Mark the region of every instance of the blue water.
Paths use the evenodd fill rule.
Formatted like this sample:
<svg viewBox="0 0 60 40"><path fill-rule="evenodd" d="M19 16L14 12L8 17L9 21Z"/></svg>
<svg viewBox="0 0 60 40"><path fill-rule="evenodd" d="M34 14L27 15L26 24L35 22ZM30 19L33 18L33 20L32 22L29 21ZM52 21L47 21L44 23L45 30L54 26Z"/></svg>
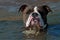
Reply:
<svg viewBox="0 0 60 40"><path fill-rule="evenodd" d="M48 33L51 35L56 36L60 36L60 24L55 25L49 26Z"/></svg>
<svg viewBox="0 0 60 40"><path fill-rule="evenodd" d="M0 21L0 40L18 40L24 37L20 36L23 35L19 32L20 30L20 26L21 28L22 22L20 21Z"/></svg>
<svg viewBox="0 0 60 40"><path fill-rule="evenodd" d="M0 6L0 8L6 9L8 12L17 12L17 6Z"/></svg>
<svg viewBox="0 0 60 40"><path fill-rule="evenodd" d="M60 24L52 25L48 27L48 31L47 34L49 35L47 36L47 40L60 40ZM49 37L48 37L49 36Z"/></svg>
<svg viewBox="0 0 60 40"><path fill-rule="evenodd" d="M23 22L21 21L0 21L0 40L25 40L23 36L22 32L19 31L21 31L21 27L23 27ZM52 25L48 26L48 28L47 37L46 35L47 39L45 40L60 40L60 24L55 24L57 25ZM31 40L33 39L28 39ZM26 40L27 40L27 39L26 38ZM36 40L36 39L35 38L35 40ZM37 40L38 40L38 39L37 38Z"/></svg>

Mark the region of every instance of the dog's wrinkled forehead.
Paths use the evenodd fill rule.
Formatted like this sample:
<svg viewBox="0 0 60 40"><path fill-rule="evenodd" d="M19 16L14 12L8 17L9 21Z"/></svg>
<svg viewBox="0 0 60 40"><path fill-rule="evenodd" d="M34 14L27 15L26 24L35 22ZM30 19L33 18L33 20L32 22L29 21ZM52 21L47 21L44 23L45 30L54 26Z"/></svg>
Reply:
<svg viewBox="0 0 60 40"><path fill-rule="evenodd" d="M37 8L38 10L37 6L31 7L33 6L23 5L19 8L19 9L18 13L19 11L23 12L24 15L24 13L28 14L33 12L37 12Z"/></svg>
<svg viewBox="0 0 60 40"><path fill-rule="evenodd" d="M20 11L24 14L28 14L32 12L38 12L43 14L47 14L52 11L49 6L45 5L39 6L34 6L34 7L27 5L22 5L19 9L18 13Z"/></svg>
<svg viewBox="0 0 60 40"><path fill-rule="evenodd" d="M39 13L38 10L38 6L34 6L34 7L29 8L27 12L27 14L34 13Z"/></svg>
<svg viewBox="0 0 60 40"><path fill-rule="evenodd" d="M32 7L28 7L24 10L26 10L26 14L34 13L38 13L38 7L36 6Z"/></svg>

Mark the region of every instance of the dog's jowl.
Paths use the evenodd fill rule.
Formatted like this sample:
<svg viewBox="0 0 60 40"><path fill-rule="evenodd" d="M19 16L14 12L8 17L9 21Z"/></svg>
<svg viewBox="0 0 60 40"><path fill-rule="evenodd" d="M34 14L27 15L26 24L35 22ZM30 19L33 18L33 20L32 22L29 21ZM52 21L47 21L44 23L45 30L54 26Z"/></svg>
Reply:
<svg viewBox="0 0 60 40"><path fill-rule="evenodd" d="M49 6L45 5L39 6L35 6L33 7L25 4L23 5L19 8L19 12L20 10L23 15L23 19L25 26L26 30L30 30L28 29L34 30L32 29L36 30L36 32L40 31L42 28L42 30L47 29L47 24L48 26L47 19L47 14L52 11ZM34 29L35 28L37 29Z"/></svg>

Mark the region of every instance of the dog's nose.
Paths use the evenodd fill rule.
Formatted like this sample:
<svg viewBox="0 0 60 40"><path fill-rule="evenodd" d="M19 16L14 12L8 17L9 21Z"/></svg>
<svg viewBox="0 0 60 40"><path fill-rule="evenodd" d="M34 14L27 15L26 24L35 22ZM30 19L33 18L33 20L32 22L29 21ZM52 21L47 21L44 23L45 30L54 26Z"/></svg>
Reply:
<svg viewBox="0 0 60 40"><path fill-rule="evenodd" d="M32 13L33 18L34 17L37 17L39 15L36 13Z"/></svg>

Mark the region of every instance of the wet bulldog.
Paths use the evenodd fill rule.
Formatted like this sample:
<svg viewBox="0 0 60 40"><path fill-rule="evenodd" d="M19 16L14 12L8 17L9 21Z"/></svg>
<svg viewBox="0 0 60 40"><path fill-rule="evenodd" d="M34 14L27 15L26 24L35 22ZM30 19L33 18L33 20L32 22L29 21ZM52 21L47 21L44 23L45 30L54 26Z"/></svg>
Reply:
<svg viewBox="0 0 60 40"><path fill-rule="evenodd" d="M20 11L23 15L23 19L25 26L26 30L32 29L31 30L35 28L33 27L37 28L34 30L39 31L42 29L42 30L46 29L47 30L48 25L47 20L47 16L49 12L53 12L52 11L49 6L45 5L39 6L35 6L33 7L25 4L23 5L19 8L19 13Z"/></svg>

